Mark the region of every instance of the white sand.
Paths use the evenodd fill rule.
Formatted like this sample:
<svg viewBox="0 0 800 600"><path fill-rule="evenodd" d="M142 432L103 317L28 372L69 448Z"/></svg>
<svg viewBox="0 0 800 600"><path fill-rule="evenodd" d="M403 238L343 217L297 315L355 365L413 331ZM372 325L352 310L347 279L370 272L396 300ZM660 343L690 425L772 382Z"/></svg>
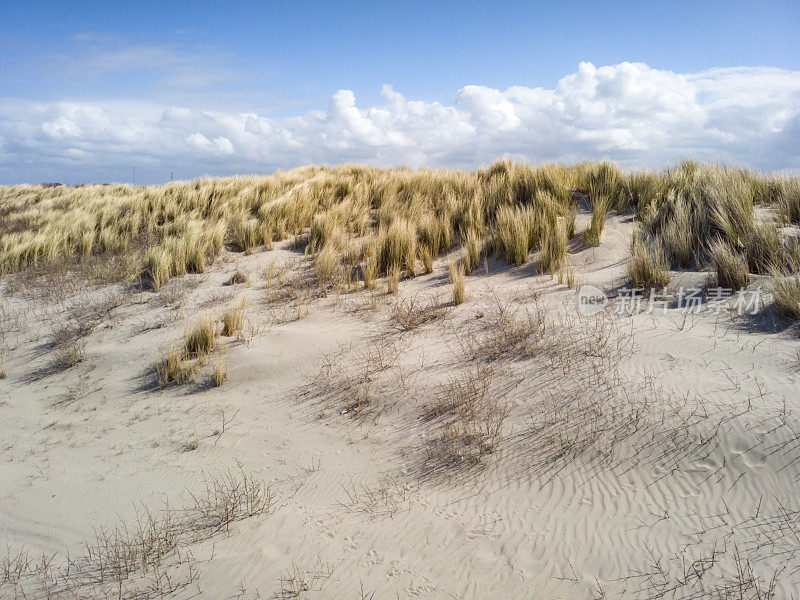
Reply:
<svg viewBox="0 0 800 600"><path fill-rule="evenodd" d="M137 507L186 507L207 476L237 467L268 482L279 498L272 512L235 522L231 529L190 545L200 576L174 597L227 598L361 598L458 598L727 597L755 597L748 568L763 591L776 572L775 598L795 598L800 587L800 494L800 401L796 336L793 330L771 325L768 310L758 320L705 313L685 318L677 308L664 315L583 319L576 314L575 292L526 266L514 270L495 262L467 277L468 301L435 320L404 333L390 319L392 297L355 292L309 301L296 321L297 309L266 304L263 269L270 263L302 266L303 258L284 246L276 251L226 255L205 274L182 278L197 283L180 307L162 306L166 293L136 292L89 336L85 361L61 373L47 374L55 305L11 294L0 286L8 345L14 348L8 377L0 382L0 554L26 548L33 554L78 553L94 528L132 519ZM431 459L437 424L422 417L450 376L468 370L458 338L490 321L498 304L525 310L541 307L552 320L538 354L497 359L494 385L506 392L510 411L499 444L474 467L435 464ZM207 385L215 358L203 369L198 382L155 389L151 371L163 345L180 340L186 327L204 313L217 315L239 294L249 297L244 338L221 341L231 378L218 388ZM580 280L610 289L622 282L631 222L610 219L601 248L582 250L572 258ZM598 358L568 349L571 375L554 368L560 338L584 339L602 323L612 339ZM449 297L444 259L432 274L401 283L402 298ZM374 399L357 410L334 390L348 371ZM628 403L591 405L603 385L629 393ZM251 286L222 286L237 266L251 275ZM610 356L617 336L623 336L619 361ZM14 585L5 586L0 595L15 597ZM324 373L336 381L326 388ZM636 413L639 425L626 427Z"/></svg>

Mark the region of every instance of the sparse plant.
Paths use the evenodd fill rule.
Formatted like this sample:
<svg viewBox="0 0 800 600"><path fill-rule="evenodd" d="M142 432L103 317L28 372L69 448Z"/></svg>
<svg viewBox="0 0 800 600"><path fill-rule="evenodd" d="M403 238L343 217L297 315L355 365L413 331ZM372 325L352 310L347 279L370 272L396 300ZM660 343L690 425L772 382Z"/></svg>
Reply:
<svg viewBox="0 0 800 600"><path fill-rule="evenodd" d="M378 269L377 258L374 253L369 253L361 268L362 278L366 288L372 290L376 288L376 279L378 275Z"/></svg>
<svg viewBox="0 0 800 600"><path fill-rule="evenodd" d="M218 359L215 363L214 368L214 375L213 379L215 387L220 387L227 380L229 375L227 362L222 359Z"/></svg>
<svg viewBox="0 0 800 600"><path fill-rule="evenodd" d="M0 379L5 379L9 376L10 370L9 361L10 363L10 352L6 348L0 347Z"/></svg>
<svg viewBox="0 0 800 600"><path fill-rule="evenodd" d="M209 317L204 317L195 324L185 335L185 352L188 357L202 357L211 353L215 346L216 339L216 329L214 320Z"/></svg>
<svg viewBox="0 0 800 600"><path fill-rule="evenodd" d="M746 261L739 253L735 251L726 243L721 240L718 240L712 244L710 251L712 259L716 272L717 285L726 288L737 290L746 288L749 284L750 278Z"/></svg>
<svg viewBox="0 0 800 600"><path fill-rule="evenodd" d="M471 231L467 235L464 243L463 256L463 261L465 273L468 274L480 265L480 254L479 241L477 235Z"/></svg>
<svg viewBox="0 0 800 600"><path fill-rule="evenodd" d="M244 323L244 314L246 306L246 297L243 296L239 302L229 307L223 315L221 335L227 337L232 336L243 329ZM209 350L213 348L213 343Z"/></svg>
<svg viewBox="0 0 800 600"><path fill-rule="evenodd" d="M600 194L592 197L592 214L590 224L583 234L583 242L588 245L593 246L601 246L601 237L607 215L614 203L612 197L606 194Z"/></svg>
<svg viewBox="0 0 800 600"><path fill-rule="evenodd" d="M461 262L455 262L450 265L449 270L449 279L452 286L453 305L457 306L464 302L466 297L464 275L464 268Z"/></svg>
<svg viewBox="0 0 800 600"><path fill-rule="evenodd" d="M640 235L635 233L632 238L631 245L631 254L627 268L628 279L634 287L646 290L656 289L660 290L668 284L671 278L665 254L662 248L653 244L647 244Z"/></svg>
<svg viewBox="0 0 800 600"><path fill-rule="evenodd" d="M147 253L145 258L143 274L143 278L150 286L154 291L158 291L170 277L172 273L172 257L166 249L162 248L151 248Z"/></svg>
<svg viewBox="0 0 800 600"><path fill-rule="evenodd" d="M420 259L423 265L424 273L429 274L433 272L433 264L434 258L432 253L430 249L426 244L420 247L419 253Z"/></svg>
<svg viewBox="0 0 800 600"><path fill-rule="evenodd" d="M771 290L778 313L784 318L796 321L800 321L800 272L788 273L775 269L772 273Z"/></svg>
<svg viewBox="0 0 800 600"><path fill-rule="evenodd" d="M387 284L387 293L392 294L397 293L399 288L400 273L400 269L399 265L395 264L388 269L386 280Z"/></svg>
<svg viewBox="0 0 800 600"><path fill-rule="evenodd" d="M154 369L157 383L160 388L164 388L174 381L180 385L194 378L195 368L186 361L183 351L177 348L175 348L162 354L161 358L157 361Z"/></svg>
<svg viewBox="0 0 800 600"><path fill-rule="evenodd" d="M444 308L440 306L437 298L429 298L422 300L417 296L405 298L400 298L391 306L391 314L392 318L399 328L406 331L410 331L415 329L421 325L439 318L444 312Z"/></svg>
<svg viewBox="0 0 800 600"><path fill-rule="evenodd" d="M236 285L243 284L250 285L250 277L246 272L236 269L236 270L225 283L225 285Z"/></svg>

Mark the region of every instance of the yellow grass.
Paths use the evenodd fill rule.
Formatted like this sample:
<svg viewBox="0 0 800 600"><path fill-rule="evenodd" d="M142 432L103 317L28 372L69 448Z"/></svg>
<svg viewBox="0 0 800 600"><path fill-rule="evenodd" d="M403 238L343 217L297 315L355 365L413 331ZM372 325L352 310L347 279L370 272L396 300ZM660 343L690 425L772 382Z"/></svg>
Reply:
<svg viewBox="0 0 800 600"><path fill-rule="evenodd" d="M435 259L460 244L468 272L475 267L482 248L519 266L540 250L544 269L558 273L565 257L565 239L574 235L574 192L589 194L593 207L592 222L583 239L597 245L608 209L620 211L633 207L648 239L663 249L669 262L676 267L705 267L712 261L711 246L718 238L733 248L747 247L746 258L750 268L762 272L768 269L776 248L774 232L754 227L754 205L770 203L786 223L800 220L800 182L794 177L762 175L745 169L685 160L668 170L625 173L610 163L550 164L535 166L499 161L484 170L472 171L391 169L348 164L332 168L309 166L267 176L207 178L148 187L124 185L91 185L79 187L34 185L0 186L0 275L59 258L90 255L124 255L137 263L141 281L156 291L170 278L201 271L223 248L243 252L272 248L272 242L291 238L308 245L320 281L350 285L353 273L361 273L367 286L396 268L413 277L419 266L431 273Z"/></svg>
<svg viewBox="0 0 800 600"><path fill-rule="evenodd" d="M453 301L454 305L460 305L466 299L464 276L465 273L463 263L452 263L449 268L449 280L452 285Z"/></svg>

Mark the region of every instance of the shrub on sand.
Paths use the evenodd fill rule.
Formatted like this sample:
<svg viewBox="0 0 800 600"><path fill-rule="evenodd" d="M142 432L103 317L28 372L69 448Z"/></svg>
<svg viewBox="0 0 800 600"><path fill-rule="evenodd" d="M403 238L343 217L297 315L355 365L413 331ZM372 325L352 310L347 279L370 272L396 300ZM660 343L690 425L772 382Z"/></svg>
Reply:
<svg viewBox="0 0 800 600"><path fill-rule="evenodd" d="M406 270L409 275L414 276L414 263L416 255L416 228L407 220L398 218L394 220L390 226L379 235L378 243L379 255L379 267L381 272L389 273L390 268L396 265Z"/></svg>
<svg viewBox="0 0 800 600"><path fill-rule="evenodd" d="M189 380L194 374L194 370L185 361L184 353L179 349L173 349L161 357L155 366L155 376L159 387L163 388L173 381L179 383L183 383Z"/></svg>
<svg viewBox="0 0 800 600"><path fill-rule="evenodd" d="M543 229L542 236L541 268L552 275L561 270L565 259L568 241L568 222L563 219L559 219L552 226L548 225Z"/></svg>
<svg viewBox="0 0 800 600"><path fill-rule="evenodd" d="M495 233L493 246L500 254L504 256L509 264L521 265L525 263L530 249L530 226L533 216L529 208L515 208L504 206L498 210L495 228Z"/></svg>
<svg viewBox="0 0 800 600"><path fill-rule="evenodd" d="M432 253L430 249L427 245L421 245L419 251L419 256L421 261L423 265L424 273L429 274L433 272L433 264L434 258Z"/></svg>

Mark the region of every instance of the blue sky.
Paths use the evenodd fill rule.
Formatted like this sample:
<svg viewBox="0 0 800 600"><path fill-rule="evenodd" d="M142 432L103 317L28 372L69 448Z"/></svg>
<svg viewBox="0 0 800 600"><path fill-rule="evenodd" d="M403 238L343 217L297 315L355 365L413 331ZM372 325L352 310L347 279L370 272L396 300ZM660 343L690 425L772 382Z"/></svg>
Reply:
<svg viewBox="0 0 800 600"><path fill-rule="evenodd" d="M138 164L139 182L161 181L177 170L180 177L241 172L264 172L312 161L332 163L350 160L418 166L476 167L502 154L529 161L610 158L625 164L658 166L687 153L774 169L798 169L800 160L789 139L799 129L800 2L623 2L435 3L409 2L189 3L4 2L0 6L0 183L41 180L126 180Z"/></svg>

